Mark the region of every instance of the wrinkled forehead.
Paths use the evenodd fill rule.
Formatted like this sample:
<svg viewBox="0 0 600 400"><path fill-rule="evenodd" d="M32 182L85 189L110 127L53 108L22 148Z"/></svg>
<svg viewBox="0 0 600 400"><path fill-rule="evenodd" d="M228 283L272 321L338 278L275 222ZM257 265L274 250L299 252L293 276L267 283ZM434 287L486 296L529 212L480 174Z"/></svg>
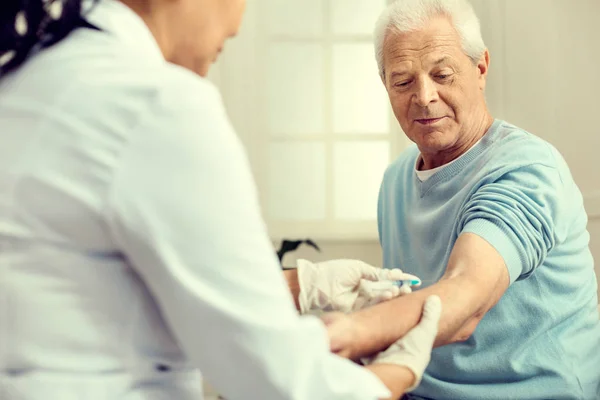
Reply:
<svg viewBox="0 0 600 400"><path fill-rule="evenodd" d="M386 36L383 47L384 63L387 68L391 66L395 68L413 68L415 63L427 68L445 62L456 61L466 56L463 50L460 36L448 18L444 17L436 17L422 27L412 31L399 33L392 30Z"/></svg>

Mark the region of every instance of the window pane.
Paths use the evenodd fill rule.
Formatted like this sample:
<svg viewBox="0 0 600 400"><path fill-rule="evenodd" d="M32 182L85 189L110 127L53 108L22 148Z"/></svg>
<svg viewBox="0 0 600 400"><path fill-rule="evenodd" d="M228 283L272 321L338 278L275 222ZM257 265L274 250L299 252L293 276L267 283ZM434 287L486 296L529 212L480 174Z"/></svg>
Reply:
<svg viewBox="0 0 600 400"><path fill-rule="evenodd" d="M269 0L266 2L267 12L268 30L270 34L275 35L313 36L319 36L323 34L323 0Z"/></svg>
<svg viewBox="0 0 600 400"><path fill-rule="evenodd" d="M326 160L325 145L321 143L277 143L270 146L270 162L269 171L270 175L269 188L269 213L272 218L283 220L309 220L324 219L326 212Z"/></svg>
<svg viewBox="0 0 600 400"><path fill-rule="evenodd" d="M372 44L338 44L334 46L333 59L333 94L334 104L333 109L334 133L389 133L389 103L386 91L379 77Z"/></svg>
<svg viewBox="0 0 600 400"><path fill-rule="evenodd" d="M283 43L271 45L268 61L267 90L267 111L270 131L272 135L293 134L315 134L324 132L323 109L323 46L316 44L302 44Z"/></svg>
<svg viewBox="0 0 600 400"><path fill-rule="evenodd" d="M373 33L376 21L386 6L386 0L332 0L332 22L334 34L366 34L370 35Z"/></svg>
<svg viewBox="0 0 600 400"><path fill-rule="evenodd" d="M336 144L334 148L334 196L335 218L345 220L377 220L377 202L380 184L389 162L390 147L388 142L380 141L373 142L367 141L356 141Z"/></svg>

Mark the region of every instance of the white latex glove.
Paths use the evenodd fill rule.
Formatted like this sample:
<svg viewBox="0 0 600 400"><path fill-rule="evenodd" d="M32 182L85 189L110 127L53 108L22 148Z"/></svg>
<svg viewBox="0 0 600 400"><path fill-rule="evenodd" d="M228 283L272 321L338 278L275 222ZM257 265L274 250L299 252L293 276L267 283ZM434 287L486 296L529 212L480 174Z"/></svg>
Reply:
<svg viewBox="0 0 600 400"><path fill-rule="evenodd" d="M299 300L301 314L315 310L326 311L333 311L350 312L411 292L410 286L397 287L392 282L396 280L419 280L416 276L404 273L399 269L384 269L372 266L360 260L340 259L317 263L313 263L307 260L300 259L297 263L297 270L300 289Z"/></svg>
<svg viewBox="0 0 600 400"><path fill-rule="evenodd" d="M425 303L421 320L417 326L383 352L379 353L370 363L394 364L409 368L414 374L416 378L413 386L405 391L413 391L420 383L424 372L430 361L433 344L438 332L438 326L442 308L441 299L434 295L427 298ZM363 363L369 363L370 360L363 359Z"/></svg>

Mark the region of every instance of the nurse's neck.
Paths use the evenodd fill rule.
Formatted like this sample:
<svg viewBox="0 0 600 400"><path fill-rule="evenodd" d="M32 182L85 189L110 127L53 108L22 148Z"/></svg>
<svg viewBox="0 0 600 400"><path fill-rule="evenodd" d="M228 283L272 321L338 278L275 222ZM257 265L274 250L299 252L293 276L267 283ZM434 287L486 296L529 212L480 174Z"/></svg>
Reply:
<svg viewBox="0 0 600 400"><path fill-rule="evenodd" d="M181 1L159 0L120 0L141 18L149 29L165 59L170 62L192 71L202 76L206 75L214 57L208 50L198 45L198 40L190 40L189 37L201 37L209 28L208 21L211 10L206 11L205 17L195 18L192 29L185 21L190 19L185 17L185 9Z"/></svg>
<svg viewBox="0 0 600 400"><path fill-rule="evenodd" d="M170 37L169 30L169 21L168 14L165 10L164 2L158 1L120 0L124 4L137 14L144 22L154 37L164 57L168 60L173 54L174 50L173 41Z"/></svg>

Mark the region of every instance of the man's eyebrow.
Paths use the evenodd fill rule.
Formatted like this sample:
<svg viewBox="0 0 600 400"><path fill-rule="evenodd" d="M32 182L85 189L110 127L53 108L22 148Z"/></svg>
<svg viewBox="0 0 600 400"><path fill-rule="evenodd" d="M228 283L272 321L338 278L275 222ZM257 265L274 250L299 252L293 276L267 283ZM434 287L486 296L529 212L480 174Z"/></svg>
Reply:
<svg viewBox="0 0 600 400"><path fill-rule="evenodd" d="M399 76L407 75L411 72L408 70L400 69L395 71L394 71L390 74L390 78L393 78ZM437 66L446 62L450 60L450 56L442 56L442 57L436 60L432 65Z"/></svg>
<svg viewBox="0 0 600 400"><path fill-rule="evenodd" d="M438 59L438 60L434 62L434 66L435 64L436 66L441 64L447 61L448 61L449 57L448 56L444 56Z"/></svg>
<svg viewBox="0 0 600 400"><path fill-rule="evenodd" d="M403 70L399 71L393 71L390 76L390 77L394 77L399 76L406 75L409 73L406 71L402 71Z"/></svg>

